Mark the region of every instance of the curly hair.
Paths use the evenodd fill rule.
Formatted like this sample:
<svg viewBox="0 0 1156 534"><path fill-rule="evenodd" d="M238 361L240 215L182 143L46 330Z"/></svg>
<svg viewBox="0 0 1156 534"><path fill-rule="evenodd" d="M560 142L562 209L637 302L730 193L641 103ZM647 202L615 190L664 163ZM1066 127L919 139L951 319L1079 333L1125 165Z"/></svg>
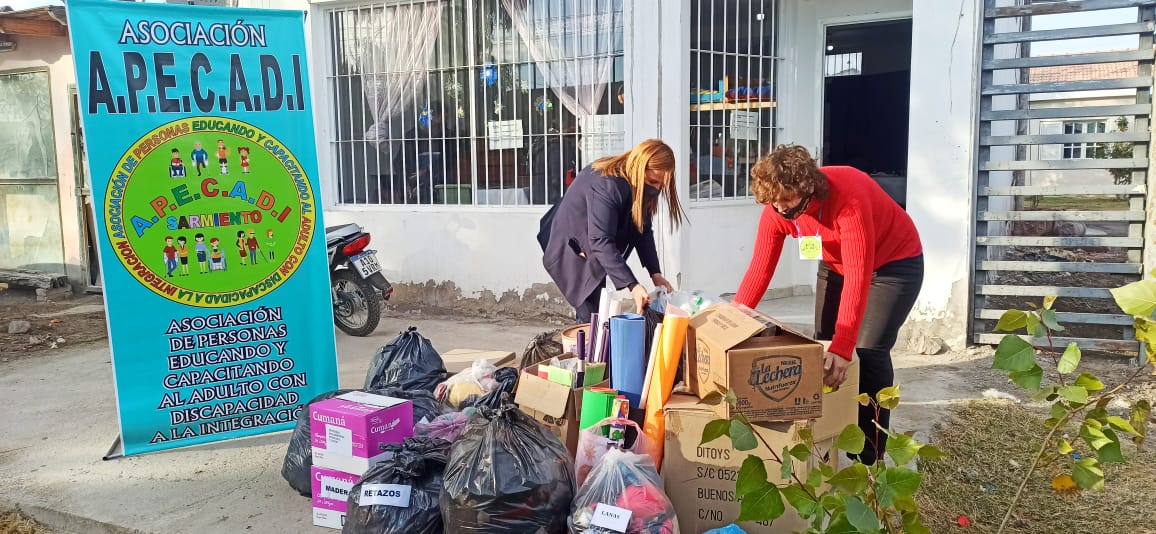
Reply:
<svg viewBox="0 0 1156 534"><path fill-rule="evenodd" d="M759 204L769 204L786 196L796 194L801 197L813 196L818 199L826 198L829 190L827 177L819 170L818 165L806 148L796 145L778 145L771 153L761 158L751 169L751 190Z"/></svg>

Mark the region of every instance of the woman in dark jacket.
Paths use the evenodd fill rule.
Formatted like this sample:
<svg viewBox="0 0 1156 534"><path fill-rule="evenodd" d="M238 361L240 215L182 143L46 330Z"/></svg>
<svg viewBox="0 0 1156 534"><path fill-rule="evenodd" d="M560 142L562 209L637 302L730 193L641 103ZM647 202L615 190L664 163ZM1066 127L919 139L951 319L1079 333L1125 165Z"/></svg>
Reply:
<svg viewBox="0 0 1156 534"><path fill-rule="evenodd" d="M562 198L543 218L538 240L544 250L543 265L570 304L575 308L578 323L589 323L590 315L598 309L600 292L608 276L617 289L630 289L637 311L641 313L648 300L648 292L636 279L625 261L635 248L642 264L650 274L653 284L672 290L671 284L662 275L651 224L658 207L659 196L665 196L674 226L681 225L682 215L674 180L675 158L672 149L660 140L651 139L641 143L629 152L600 159L580 172Z"/></svg>

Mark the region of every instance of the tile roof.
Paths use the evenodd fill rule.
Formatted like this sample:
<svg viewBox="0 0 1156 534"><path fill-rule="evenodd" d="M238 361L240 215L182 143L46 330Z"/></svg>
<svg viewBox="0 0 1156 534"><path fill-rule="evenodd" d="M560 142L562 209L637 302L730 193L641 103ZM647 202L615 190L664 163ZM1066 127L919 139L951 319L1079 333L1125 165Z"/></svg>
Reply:
<svg viewBox="0 0 1156 534"><path fill-rule="evenodd" d="M1031 68L1029 75L1030 83L1062 82L1075 81L1098 80L1136 77L1138 70L1136 62L1117 62L1115 63L1107 63Z"/></svg>

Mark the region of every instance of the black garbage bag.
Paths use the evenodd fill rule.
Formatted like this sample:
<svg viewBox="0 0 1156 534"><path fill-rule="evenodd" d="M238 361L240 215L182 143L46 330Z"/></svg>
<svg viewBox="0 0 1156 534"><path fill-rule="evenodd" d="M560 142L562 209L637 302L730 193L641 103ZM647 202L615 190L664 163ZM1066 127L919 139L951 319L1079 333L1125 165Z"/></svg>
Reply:
<svg viewBox="0 0 1156 534"><path fill-rule="evenodd" d="M493 373L492 377L498 384L496 388L480 396L470 396L460 404L459 409L464 409L469 407L480 408L478 407L498 408L503 401L504 395L507 396L513 395L518 379L519 371L512 368L499 368Z"/></svg>
<svg viewBox="0 0 1156 534"><path fill-rule="evenodd" d="M349 493L346 521L342 530L342 534L440 534L444 532L442 515L439 504L443 483L443 475L451 445L448 441L427 437L414 437L405 439L404 444L389 444L385 450L395 454L389 459L378 463L367 471ZM385 484L409 487L408 503L404 506L389 492L398 490Z"/></svg>
<svg viewBox="0 0 1156 534"><path fill-rule="evenodd" d="M410 400L413 405L413 420L415 424L423 420L428 422L447 412L430 391L420 389L414 390L408 390L392 387L368 390L367 393L389 397Z"/></svg>
<svg viewBox="0 0 1156 534"><path fill-rule="evenodd" d="M561 343L561 330L553 330L555 331L544 332L535 336L526 347L519 365L519 371L526 368L562 355L563 353L563 347Z"/></svg>
<svg viewBox="0 0 1156 534"><path fill-rule="evenodd" d="M433 347L429 340L417 332L417 327L411 326L380 349L374 356L366 376L365 389L380 389L390 387L399 387L406 390L420 389L432 392L438 384L446 380L447 374L442 357Z"/></svg>
<svg viewBox="0 0 1156 534"><path fill-rule="evenodd" d="M565 446L543 426L508 402L497 409L482 407L477 410L451 449L440 500L446 532L459 533L520 533L563 534L567 532L567 519L575 492L573 467Z"/></svg>
<svg viewBox="0 0 1156 534"><path fill-rule="evenodd" d="M310 470L312 466L311 443L309 406L314 403L329 399L355 390L349 389L339 389L316 396L303 406L291 436L281 472L282 476L294 490L305 496L312 496L312 483Z"/></svg>

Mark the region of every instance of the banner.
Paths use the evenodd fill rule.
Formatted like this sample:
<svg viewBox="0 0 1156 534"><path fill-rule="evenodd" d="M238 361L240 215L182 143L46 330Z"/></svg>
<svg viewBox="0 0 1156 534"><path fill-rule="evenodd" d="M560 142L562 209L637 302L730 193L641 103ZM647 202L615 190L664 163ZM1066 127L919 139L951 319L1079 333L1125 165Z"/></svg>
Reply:
<svg viewBox="0 0 1156 534"><path fill-rule="evenodd" d="M90 0L69 0L67 8L97 220L97 229L121 433L126 456L291 428L302 406L315 395L337 387L335 347L326 250L319 194L302 12Z"/></svg>

